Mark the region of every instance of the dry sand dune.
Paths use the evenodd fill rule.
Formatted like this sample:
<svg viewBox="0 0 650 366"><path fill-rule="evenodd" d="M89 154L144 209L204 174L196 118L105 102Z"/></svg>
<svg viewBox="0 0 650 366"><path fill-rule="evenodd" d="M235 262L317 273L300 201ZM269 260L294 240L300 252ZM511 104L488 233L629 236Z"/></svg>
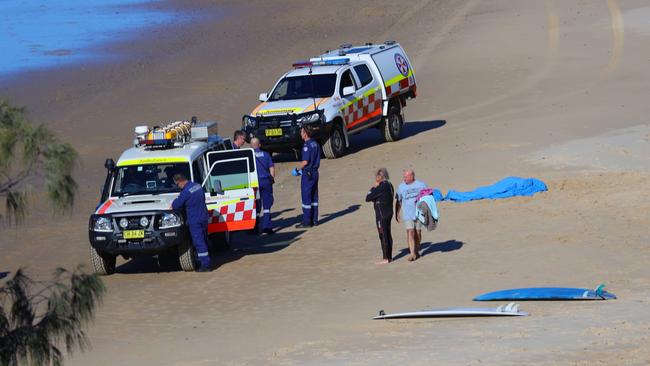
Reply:
<svg viewBox="0 0 650 366"><path fill-rule="evenodd" d="M49 122L82 152L80 200L73 216L53 219L47 210L35 210L26 226L2 231L0 268L11 271L22 265L41 275L57 266L87 263L87 217L95 205L103 176L102 159L116 156L129 143L134 122L195 116L220 118L225 134L238 126L240 116L254 106L257 93L266 89L292 62L345 42L400 40L416 66L419 96L408 105L405 140L384 145L372 130L354 138L351 155L322 163L320 188L322 225L306 232L293 229L299 214L298 181L288 175L293 163L280 163L274 210L280 231L273 239L236 235L235 250L217 257L218 269L210 274L159 272L155 262L146 258L123 264L120 273L105 279L110 291L89 333L94 349L69 359L69 365L390 365L649 364L650 226L650 121L648 117L649 8L646 1L508 1L502 0L374 1L313 3L292 1L235 3L194 0L175 4L198 13L221 12L221 19L160 30L154 37L115 47L136 55L130 62L34 75L28 80L2 86L2 92L31 107L34 119ZM374 169L386 165L396 182L403 168L414 168L419 179L441 189L468 190L511 175L538 177L547 183L550 191L533 197L465 203L440 203L441 221L437 231L424 234L424 257L411 264L404 259L404 231L395 223L393 229L399 259L387 266L375 266L380 251L369 206L362 202ZM500 288L549 285L591 287L604 282L620 299L606 302L533 302L521 306L533 316L514 319L480 319L372 321L378 310L397 311L430 307L473 306L472 296Z"/></svg>

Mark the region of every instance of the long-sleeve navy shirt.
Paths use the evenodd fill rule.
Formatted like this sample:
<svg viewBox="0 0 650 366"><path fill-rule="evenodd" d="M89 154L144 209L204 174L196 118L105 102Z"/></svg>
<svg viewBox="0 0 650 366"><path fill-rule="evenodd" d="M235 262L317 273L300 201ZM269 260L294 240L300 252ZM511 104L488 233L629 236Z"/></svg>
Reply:
<svg viewBox="0 0 650 366"><path fill-rule="evenodd" d="M184 208L187 218L188 224L194 224L203 223L208 221L208 213L205 201L205 195L201 185L194 182L188 181L178 197L172 202L172 208L175 210L180 210Z"/></svg>

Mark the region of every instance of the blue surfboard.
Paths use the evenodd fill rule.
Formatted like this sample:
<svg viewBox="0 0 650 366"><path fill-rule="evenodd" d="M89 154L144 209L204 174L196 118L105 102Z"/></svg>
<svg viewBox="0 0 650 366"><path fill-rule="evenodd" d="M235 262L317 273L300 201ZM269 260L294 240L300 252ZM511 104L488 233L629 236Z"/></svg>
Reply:
<svg viewBox="0 0 650 366"><path fill-rule="evenodd" d="M600 285L592 290L581 288L542 287L524 288L510 289L491 292L483 294L474 298L473 301L496 301L515 300L519 301L536 300L601 300L616 299L615 295L604 290L605 285Z"/></svg>

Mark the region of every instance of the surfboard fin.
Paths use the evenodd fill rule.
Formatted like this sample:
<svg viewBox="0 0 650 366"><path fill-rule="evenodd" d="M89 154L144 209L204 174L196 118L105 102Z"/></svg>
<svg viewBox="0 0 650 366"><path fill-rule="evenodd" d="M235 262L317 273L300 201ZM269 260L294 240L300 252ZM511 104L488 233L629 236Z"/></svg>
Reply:
<svg viewBox="0 0 650 366"><path fill-rule="evenodd" d="M603 299L605 299L605 296L604 298L603 293L605 286L605 284L600 283L594 290L595 294Z"/></svg>

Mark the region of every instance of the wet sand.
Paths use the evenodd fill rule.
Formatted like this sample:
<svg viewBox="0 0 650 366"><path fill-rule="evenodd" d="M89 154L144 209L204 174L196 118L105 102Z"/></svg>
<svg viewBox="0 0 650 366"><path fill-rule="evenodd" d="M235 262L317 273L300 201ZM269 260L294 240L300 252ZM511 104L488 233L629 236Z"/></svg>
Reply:
<svg viewBox="0 0 650 366"><path fill-rule="evenodd" d="M188 11L226 13L221 19L161 30L150 40L111 46L139 56L123 63L31 75L29 80L0 86L2 94L30 107L32 117L53 127L79 150L83 158L77 176L82 191L73 215L54 219L47 208L35 207L25 226L2 231L0 265L5 271L24 266L41 276L57 267L88 263L87 218L97 202L104 176L103 159L117 156L129 143L135 123L195 116L220 119L224 135L238 127L241 116L255 106L258 93L266 90L291 63L340 44L393 39L400 41L415 64L419 96L408 105L404 140L382 144L376 130L354 137L352 152L341 159L322 161L320 191L321 226L304 232L292 228L299 218L298 180L288 174L294 163L280 163L274 219L281 231L272 238L236 235L233 251L216 257L219 267L209 275L160 270L154 261L145 258L122 264L118 274L105 278L110 291L89 333L94 349L70 358L69 365L243 365L512 364L584 365L595 364L650 364L649 303L650 176L647 157L650 125L647 106L649 53L644 1L421 1L410 2L362 1L351 10L341 1L316 4L288 1L247 3L195 1L171 3ZM440 203L441 221L436 231L424 234L423 257L414 263L406 261L403 229L394 222L395 262L387 266L374 265L381 255L370 206L362 202L376 167L386 166L397 184L402 168L414 168L418 179L443 190L468 190L513 175L536 177L547 182L550 191L532 197L464 203ZM404 311L431 307L484 306L470 301L474 295L501 288L539 286L594 287L603 281L620 299L604 302L528 302L521 305L532 316L523 318L371 321L379 310Z"/></svg>

